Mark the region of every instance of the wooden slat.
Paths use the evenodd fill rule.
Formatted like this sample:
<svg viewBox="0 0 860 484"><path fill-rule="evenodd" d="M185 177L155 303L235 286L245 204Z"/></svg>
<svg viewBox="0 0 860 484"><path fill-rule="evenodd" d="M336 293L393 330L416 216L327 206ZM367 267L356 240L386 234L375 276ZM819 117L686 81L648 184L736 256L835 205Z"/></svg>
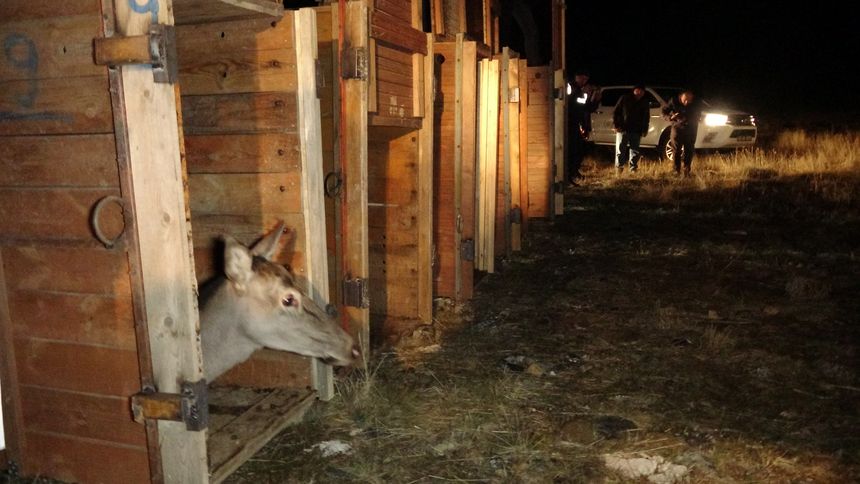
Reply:
<svg viewBox="0 0 860 484"><path fill-rule="evenodd" d="M412 11L411 0L375 0L374 5L377 12L382 11L403 21L411 25L412 19Z"/></svg>
<svg viewBox="0 0 860 484"><path fill-rule="evenodd" d="M463 42L462 99L463 103L462 138L462 183L460 192L461 202L462 229L461 239L475 239L475 216L476 170L477 148L476 144L478 99L477 86L477 44L473 42ZM474 261L462 260L460 268L461 272L461 294L464 299L472 298L474 286Z"/></svg>
<svg viewBox="0 0 860 484"><path fill-rule="evenodd" d="M150 474L146 449L142 447L112 444L95 440L65 436L57 434L37 432L29 432L27 436L27 462L38 463L38 469L25 467L20 471L24 474L33 475L37 472L42 475L48 475L66 482L121 483L139 483L150 482Z"/></svg>
<svg viewBox="0 0 860 484"><path fill-rule="evenodd" d="M522 230L528 231L529 203L528 151L529 135L528 116L529 94L528 83L529 85L527 59L518 59L519 78L518 80L520 97L519 106L519 126L520 130L519 137L520 171L520 199L522 210Z"/></svg>
<svg viewBox="0 0 860 484"><path fill-rule="evenodd" d="M368 232L368 208L367 204L369 144L368 112L371 107L368 80L358 79L339 79L342 97L338 120L341 135L337 149L345 184L341 210L343 217L343 265L341 275L345 278L369 278ZM352 1L345 4L344 33L344 42L352 47L370 49L372 63L374 50L368 35L368 9L364 2ZM369 351L370 314L368 309L342 305L343 316L356 340L365 345L365 351ZM371 77L375 75L371 65Z"/></svg>
<svg viewBox="0 0 860 484"><path fill-rule="evenodd" d="M192 194L190 205L192 214L229 214L240 215L254 213L301 213L301 178L299 173L267 174L198 174L189 177L189 189Z"/></svg>
<svg viewBox="0 0 860 484"><path fill-rule="evenodd" d="M423 116L423 124L418 133L418 149L417 160L418 164L417 191L418 242L417 255L418 276L417 280L418 300L417 317L427 324L432 323L433 311L433 184L434 131L433 100L436 79L433 37L431 33L425 35L427 55L422 57L418 55L414 56L416 66L414 79L419 80L416 84L416 106L421 109L420 115Z"/></svg>
<svg viewBox="0 0 860 484"><path fill-rule="evenodd" d="M4 0L0 5L0 18L8 22L42 18L63 17L85 14L99 14L101 9L100 0L70 0L62 2L35 2L31 0Z"/></svg>
<svg viewBox="0 0 860 484"><path fill-rule="evenodd" d="M203 96L182 96L183 126L186 134L235 134L265 132L273 133L296 132L295 96L284 93L262 93L260 94L238 94Z"/></svg>
<svg viewBox="0 0 860 484"><path fill-rule="evenodd" d="M44 340L15 338L15 343L20 385L34 385L59 389L105 395L128 396L140 390L138 365L136 351L130 351L90 345L82 345Z"/></svg>
<svg viewBox="0 0 860 484"><path fill-rule="evenodd" d="M291 49L261 51L224 51L214 50L205 56L192 56L180 57L180 66L179 77L183 95L225 94L270 91L295 91L296 83L295 51Z"/></svg>
<svg viewBox="0 0 860 484"><path fill-rule="evenodd" d="M117 187L119 182L116 161L116 150L113 135L87 135L89 136L15 137L5 137L0 144L0 186L46 186Z"/></svg>
<svg viewBox="0 0 860 484"><path fill-rule="evenodd" d="M89 222L91 211L98 200L106 196L119 194L116 189L0 189L0 239L81 241L95 244ZM110 237L114 237L122 232L123 228L122 214L118 206L113 205L100 212L99 223L103 232Z"/></svg>
<svg viewBox="0 0 860 484"><path fill-rule="evenodd" d="M144 448L146 444L145 427L133 421L129 411L130 406L129 399L125 397L110 397L29 386L24 385L21 390L24 416L29 431L58 433L90 439L95 439Z"/></svg>
<svg viewBox="0 0 860 484"><path fill-rule="evenodd" d="M317 60L316 15L312 9L301 9L294 14L294 25L296 60L298 71L297 94L297 117L302 165L301 175L301 190L302 212L305 220L303 237L305 242L307 293L320 307L324 307L330 302L326 245L326 221L325 217L323 161L320 118L320 102L317 95L316 58ZM312 365L313 386L323 401L327 401L334 397L334 384L332 368L314 358Z"/></svg>
<svg viewBox="0 0 860 484"><path fill-rule="evenodd" d="M309 358L292 353L267 349L261 349L254 353L249 360L236 366L218 378L215 382L220 385L235 385L250 388L268 389L277 388L293 389L310 387L312 383Z"/></svg>
<svg viewBox="0 0 860 484"><path fill-rule="evenodd" d="M239 19L249 17L263 16L268 19L279 18L283 13L283 5L280 1L272 0L172 0L175 24L186 24L204 22L211 22L219 20Z"/></svg>
<svg viewBox="0 0 860 484"><path fill-rule="evenodd" d="M10 303L10 312L16 337L32 337L78 343L102 345L118 349L136 350L136 341L130 295L121 295L117 297L88 294L76 294L35 291L16 291Z"/></svg>
<svg viewBox="0 0 860 484"><path fill-rule="evenodd" d="M509 209L522 209L521 182L520 178L522 161L520 150L520 101L516 99L509 102L508 108L509 112L508 117L509 129L508 133L510 156L509 187L510 198ZM504 94L510 97L515 92L519 93L519 61L516 57L509 60L509 78L509 86L508 93ZM512 251L519 251L522 247L521 241L522 231L521 223L515 223L511 221L511 228L510 247Z"/></svg>
<svg viewBox="0 0 860 484"><path fill-rule="evenodd" d="M209 466L211 475L209 482L216 484L221 482L251 456L264 446L268 441L286 427L301 420L315 400L315 393L284 390L276 390L236 420L209 436L208 443L210 459Z"/></svg>
<svg viewBox="0 0 860 484"><path fill-rule="evenodd" d="M4 251L4 266L9 290L39 290L94 294L119 295L130 293L127 258L122 251L110 251L102 249L83 249L51 247L6 247Z"/></svg>
<svg viewBox="0 0 860 484"><path fill-rule="evenodd" d="M88 14L69 17L60 17L5 23L0 23L0 39L3 39L4 51L0 55L0 82L14 80L104 76L106 67L97 65L93 61L93 39L101 36L101 18L95 11Z"/></svg>
<svg viewBox="0 0 860 484"><path fill-rule="evenodd" d="M107 76L100 76L0 82L0 135L107 133L113 132L112 112L108 92Z"/></svg>
<svg viewBox="0 0 860 484"><path fill-rule="evenodd" d="M0 348L4 348L0 355L0 380L2 395L0 403L0 422L3 426L5 442L4 450L0 452L0 458L4 458L6 463L12 460L20 462L23 450L26 444L26 435L24 431L20 390L16 360L17 350L14 345L13 327L9 307L9 292L4 260L7 255L4 247L0 246Z"/></svg>
<svg viewBox="0 0 860 484"><path fill-rule="evenodd" d="M427 54L426 38L424 33L413 28L409 23L383 11L375 10L371 18L370 35L379 42L384 42L390 47L408 52L414 53Z"/></svg>
<svg viewBox="0 0 860 484"><path fill-rule="evenodd" d="M261 173L292 172L300 170L298 137L295 133L285 134L226 135L202 135L186 136L185 141L189 174L213 173Z"/></svg>

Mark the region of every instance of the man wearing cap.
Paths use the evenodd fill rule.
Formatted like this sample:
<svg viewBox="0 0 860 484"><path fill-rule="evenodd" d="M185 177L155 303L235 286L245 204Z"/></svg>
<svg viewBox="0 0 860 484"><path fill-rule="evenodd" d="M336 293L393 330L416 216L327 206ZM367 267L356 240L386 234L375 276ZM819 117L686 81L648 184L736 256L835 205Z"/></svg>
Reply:
<svg viewBox="0 0 860 484"><path fill-rule="evenodd" d="M616 135L616 154L615 165L617 174L621 172L625 164L629 164L631 172L636 172L638 168L638 162L641 156L640 147L640 141L642 137L646 136L649 128L650 109L648 100L645 96L645 85L637 84L630 92L620 97L613 111L613 122Z"/></svg>

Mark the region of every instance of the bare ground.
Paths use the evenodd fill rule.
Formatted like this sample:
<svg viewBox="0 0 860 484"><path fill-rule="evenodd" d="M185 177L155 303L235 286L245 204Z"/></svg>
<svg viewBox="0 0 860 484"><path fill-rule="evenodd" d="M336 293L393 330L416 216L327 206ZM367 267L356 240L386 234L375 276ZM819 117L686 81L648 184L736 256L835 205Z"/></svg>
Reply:
<svg viewBox="0 0 860 484"><path fill-rule="evenodd" d="M376 353L367 373L355 372L339 384L340 398L317 408L306 421L282 433L229 480L234 483L287 482L856 482L860 480L860 384L857 371L860 336L860 212L857 206L858 175L843 173L854 200L839 204L809 189L809 178L763 176L731 189L702 189L695 178L678 182L658 166L650 175L614 177L604 166L592 165L583 186L570 189L564 216L531 223L524 250L501 262L499 271L482 279L473 303L458 308L439 300L435 323L407 336L398 348Z"/></svg>

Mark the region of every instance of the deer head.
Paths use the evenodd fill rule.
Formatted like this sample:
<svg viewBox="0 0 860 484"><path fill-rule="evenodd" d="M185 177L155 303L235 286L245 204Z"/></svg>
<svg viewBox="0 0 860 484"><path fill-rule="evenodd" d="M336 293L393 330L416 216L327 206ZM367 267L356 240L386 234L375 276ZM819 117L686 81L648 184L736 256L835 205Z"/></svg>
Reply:
<svg viewBox="0 0 860 484"><path fill-rule="evenodd" d="M221 281L211 296L201 303L201 331L205 378L211 381L237 364L247 359L255 350L265 347L320 358L327 363L344 366L353 364L360 355L351 336L339 324L335 317L319 307L297 284L292 274L284 267L270 261L275 252L284 227L283 221L275 230L249 249L231 237L225 237L224 264L226 279Z"/></svg>

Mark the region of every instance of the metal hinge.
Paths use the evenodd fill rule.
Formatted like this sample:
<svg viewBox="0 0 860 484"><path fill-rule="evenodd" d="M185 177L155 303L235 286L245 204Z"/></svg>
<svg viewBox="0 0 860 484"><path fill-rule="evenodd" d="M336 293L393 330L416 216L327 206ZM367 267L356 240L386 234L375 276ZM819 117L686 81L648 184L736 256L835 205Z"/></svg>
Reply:
<svg viewBox="0 0 860 484"><path fill-rule="evenodd" d="M152 66L154 82L159 83L165 83L174 84L177 79L178 67L177 60L175 27L171 25L152 24L147 35L125 37L121 36L94 39L94 57L96 65L106 65L112 67L127 65L147 64Z"/></svg>
<svg viewBox="0 0 860 484"><path fill-rule="evenodd" d="M520 207L513 207L511 210L510 217L511 223L521 224L522 222L522 211Z"/></svg>
<svg viewBox="0 0 860 484"><path fill-rule="evenodd" d="M369 67L368 50L363 47L350 47L344 49L341 61L343 79L353 79L368 80Z"/></svg>
<svg viewBox="0 0 860 484"><path fill-rule="evenodd" d="M473 239L465 239L461 241L461 248L460 246L461 254L461 259L467 261L475 261L475 244Z"/></svg>
<svg viewBox="0 0 860 484"><path fill-rule="evenodd" d="M369 300L367 283L366 279L358 278L354 278L352 279L345 279L343 282L343 305L358 308L369 308Z"/></svg>
<svg viewBox="0 0 860 484"><path fill-rule="evenodd" d="M202 431L208 427L209 418L207 385L205 378L195 382L181 384L181 394L163 393L152 390L147 390L132 396L131 405L134 420L139 423L143 423L147 419L178 421L184 422L188 431Z"/></svg>

